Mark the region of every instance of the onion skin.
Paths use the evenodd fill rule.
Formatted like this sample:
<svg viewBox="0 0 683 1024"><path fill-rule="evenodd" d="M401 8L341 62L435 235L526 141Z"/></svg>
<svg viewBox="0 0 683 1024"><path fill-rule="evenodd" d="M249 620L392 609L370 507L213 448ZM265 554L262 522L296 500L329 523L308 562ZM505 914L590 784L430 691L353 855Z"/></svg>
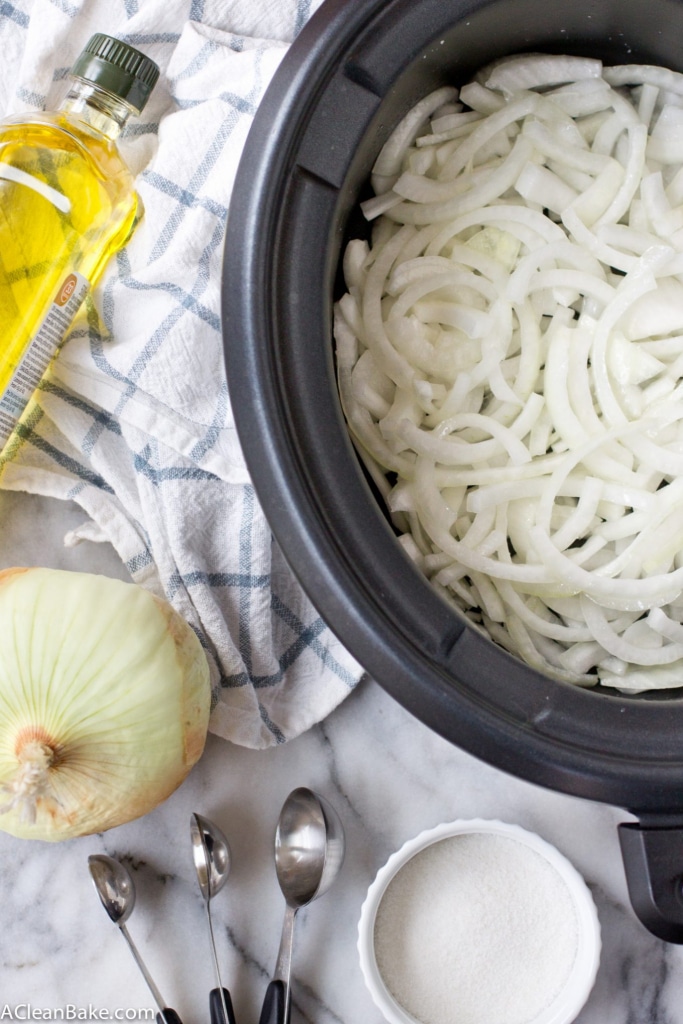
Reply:
<svg viewBox="0 0 683 1024"><path fill-rule="evenodd" d="M146 814L173 793L202 755L208 729L211 695L208 661L193 630L171 606L135 584L89 574L41 568L12 568L0 572L0 829L20 838L56 841L107 830Z"/></svg>

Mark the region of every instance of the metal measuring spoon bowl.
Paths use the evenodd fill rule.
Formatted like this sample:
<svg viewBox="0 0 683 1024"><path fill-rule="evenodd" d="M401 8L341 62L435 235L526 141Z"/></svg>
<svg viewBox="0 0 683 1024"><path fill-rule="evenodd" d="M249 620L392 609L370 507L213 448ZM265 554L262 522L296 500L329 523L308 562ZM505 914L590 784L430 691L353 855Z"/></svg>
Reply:
<svg viewBox="0 0 683 1024"><path fill-rule="evenodd" d="M164 1001L126 927L126 922L134 909L136 898L134 882L127 868L119 861L106 855L89 855L88 862L89 870L97 892L104 908L110 918L117 926L124 937L152 995L159 1011L156 1015L157 1024L183 1024L176 1011L166 1006Z"/></svg>
<svg viewBox="0 0 683 1024"><path fill-rule="evenodd" d="M297 912L324 894L336 878L344 860L345 840L342 824L336 812L328 802L308 788L300 787L290 793L282 807L275 836L275 861L277 877L286 905L281 941L273 977L266 992L259 1024L288 1024L291 1004L290 988L294 925Z"/></svg>
<svg viewBox="0 0 683 1024"><path fill-rule="evenodd" d="M228 841L217 825L201 815L195 813L191 815L190 829L193 857L199 885L206 906L208 926L216 980L217 984L210 992L210 1006L211 1024L235 1024L234 1012L229 991L222 985L211 915L211 900L225 885L230 871L231 863L231 855Z"/></svg>

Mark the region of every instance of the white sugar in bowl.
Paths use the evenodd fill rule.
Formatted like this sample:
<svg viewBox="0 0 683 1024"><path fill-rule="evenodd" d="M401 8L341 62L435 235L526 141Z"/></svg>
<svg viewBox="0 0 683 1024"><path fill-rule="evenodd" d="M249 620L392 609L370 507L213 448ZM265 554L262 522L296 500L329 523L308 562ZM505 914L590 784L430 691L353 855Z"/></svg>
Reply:
<svg viewBox="0 0 683 1024"><path fill-rule="evenodd" d="M601 949L599 920L591 894L580 874L558 850L538 836L519 827L497 821L471 820L440 825L405 843L380 870L369 889L360 917L358 947L362 971L372 999L390 1024L568 1024L576 1018L594 985Z"/></svg>

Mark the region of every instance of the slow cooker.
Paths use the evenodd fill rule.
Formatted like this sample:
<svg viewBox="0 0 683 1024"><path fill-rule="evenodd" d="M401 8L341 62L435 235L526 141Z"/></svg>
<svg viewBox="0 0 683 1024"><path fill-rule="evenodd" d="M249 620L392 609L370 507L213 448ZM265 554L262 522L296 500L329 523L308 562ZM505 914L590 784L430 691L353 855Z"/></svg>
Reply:
<svg viewBox="0 0 683 1024"><path fill-rule="evenodd" d="M625 808L635 817L618 826L630 897L639 919L659 938L683 944L683 688L641 697L575 687L533 670L474 628L436 593L402 550L352 447L341 410L335 377L331 324L333 300L340 287L340 259L345 240L360 229L357 208L376 156L394 126L419 98L443 84L464 84L478 68L503 55L537 50L595 56L607 63L652 63L682 70L683 3L677 0L470 0L325 0L288 51L258 110L241 161L231 203L224 258L223 331L230 394L241 443L259 499L286 558L321 615L371 676L421 721L453 743L502 770L552 789Z"/></svg>

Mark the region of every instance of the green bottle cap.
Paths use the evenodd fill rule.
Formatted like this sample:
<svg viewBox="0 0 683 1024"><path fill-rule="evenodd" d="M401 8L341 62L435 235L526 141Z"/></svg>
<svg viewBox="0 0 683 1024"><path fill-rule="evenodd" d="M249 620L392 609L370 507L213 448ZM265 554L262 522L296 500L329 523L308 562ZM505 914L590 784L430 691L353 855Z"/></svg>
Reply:
<svg viewBox="0 0 683 1024"><path fill-rule="evenodd" d="M123 100L139 114L144 107L159 77L159 68L152 60L133 47L111 36L99 33L93 35L75 62L71 70L72 75L98 86Z"/></svg>

